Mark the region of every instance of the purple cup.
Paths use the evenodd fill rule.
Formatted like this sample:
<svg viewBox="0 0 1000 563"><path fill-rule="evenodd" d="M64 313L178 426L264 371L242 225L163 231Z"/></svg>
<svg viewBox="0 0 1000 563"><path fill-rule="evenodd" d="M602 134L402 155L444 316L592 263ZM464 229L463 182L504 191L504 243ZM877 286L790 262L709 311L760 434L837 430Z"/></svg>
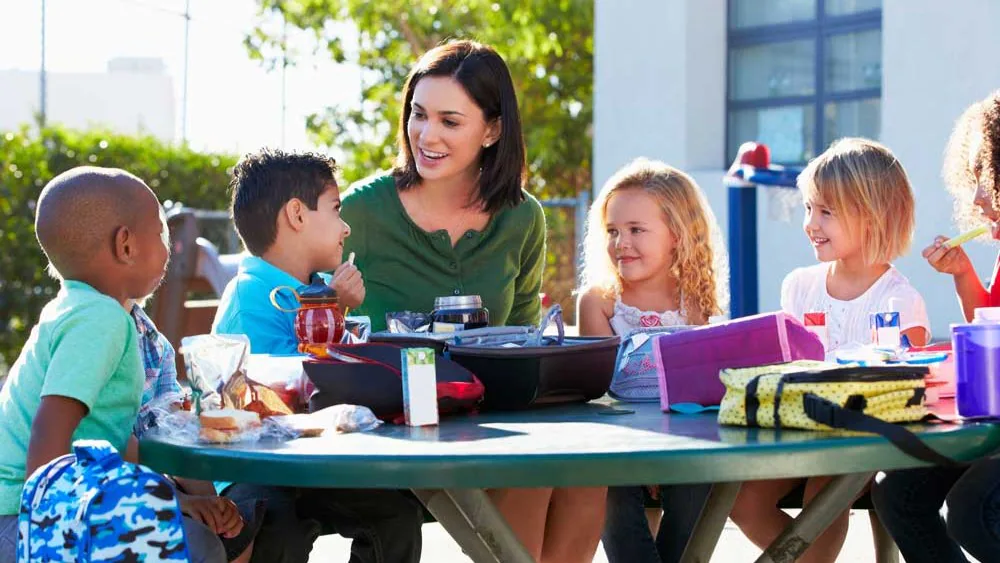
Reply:
<svg viewBox="0 0 1000 563"><path fill-rule="evenodd" d="M951 324L953 353L955 359L957 408L959 416L966 417L1000 416L1000 324Z"/></svg>

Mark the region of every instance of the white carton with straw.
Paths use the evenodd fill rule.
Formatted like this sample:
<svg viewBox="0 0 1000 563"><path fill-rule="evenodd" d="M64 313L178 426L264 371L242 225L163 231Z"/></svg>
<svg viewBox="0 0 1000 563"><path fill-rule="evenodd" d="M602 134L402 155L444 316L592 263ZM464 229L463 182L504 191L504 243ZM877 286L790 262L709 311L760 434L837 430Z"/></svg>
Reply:
<svg viewBox="0 0 1000 563"><path fill-rule="evenodd" d="M435 354L432 348L406 348L401 351L402 357L402 377L404 412L405 421L408 426L420 426L437 425L439 421L437 398Z"/></svg>

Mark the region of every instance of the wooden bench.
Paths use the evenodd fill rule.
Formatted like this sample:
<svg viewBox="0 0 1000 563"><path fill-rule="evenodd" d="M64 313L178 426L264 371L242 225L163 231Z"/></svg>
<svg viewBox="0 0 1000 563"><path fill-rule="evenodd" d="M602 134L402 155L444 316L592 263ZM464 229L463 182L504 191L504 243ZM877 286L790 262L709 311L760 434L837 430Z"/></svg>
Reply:
<svg viewBox="0 0 1000 563"><path fill-rule="evenodd" d="M205 251L206 241L200 239L199 216L206 213L176 205L166 211L171 248L171 257L164 280L148 308L148 312L160 332L164 334L176 350L180 350L181 339L187 336L209 333L217 310L219 293L218 280L214 284L199 272L199 261L218 260L218 255ZM181 355L177 353L178 374L183 378L185 372Z"/></svg>

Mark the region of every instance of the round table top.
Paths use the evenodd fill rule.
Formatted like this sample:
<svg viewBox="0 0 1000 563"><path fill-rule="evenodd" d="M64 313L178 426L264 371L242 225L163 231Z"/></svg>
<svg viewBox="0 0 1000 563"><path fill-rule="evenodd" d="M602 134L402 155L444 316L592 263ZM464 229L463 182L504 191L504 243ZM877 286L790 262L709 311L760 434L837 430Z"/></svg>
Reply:
<svg viewBox="0 0 1000 563"><path fill-rule="evenodd" d="M715 482L837 474L895 469L925 465L895 448L885 439L876 435L718 426L715 413L665 415L656 404L629 404L602 401L521 411L444 418L439 426L419 427L384 425L369 433L329 434L314 438L226 445L199 444L166 435L150 435L139 442L142 463L167 474L211 480L309 487L396 488L479 488L517 486L567 486ZM1000 447L1000 425L977 423L918 425L911 426L927 444L946 455L964 459L975 458Z"/></svg>

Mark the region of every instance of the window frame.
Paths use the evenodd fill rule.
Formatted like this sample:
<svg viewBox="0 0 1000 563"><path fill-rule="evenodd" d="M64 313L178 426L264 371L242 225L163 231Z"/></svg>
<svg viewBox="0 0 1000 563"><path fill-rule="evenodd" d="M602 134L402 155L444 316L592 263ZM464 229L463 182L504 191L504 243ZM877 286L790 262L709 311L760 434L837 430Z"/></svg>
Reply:
<svg viewBox="0 0 1000 563"><path fill-rule="evenodd" d="M826 0L816 0L816 13L814 19L742 28L732 28L733 4L744 0L727 0L726 25L727 29L726 64L726 125L724 161L728 163L733 156L728 153L731 142L730 118L732 111L762 109L798 105L812 105L814 114L813 144L818 154L825 149L825 108L828 103L859 101L875 98L881 99L883 87L829 93L826 88L825 59L828 38L835 35L876 30L882 30L883 9L879 8L843 15L831 16L826 14ZM812 39L815 43L814 77L815 81L815 93L811 95L789 96L750 100L730 100L730 81L733 49L803 39ZM785 162L781 164L804 164L804 162Z"/></svg>

